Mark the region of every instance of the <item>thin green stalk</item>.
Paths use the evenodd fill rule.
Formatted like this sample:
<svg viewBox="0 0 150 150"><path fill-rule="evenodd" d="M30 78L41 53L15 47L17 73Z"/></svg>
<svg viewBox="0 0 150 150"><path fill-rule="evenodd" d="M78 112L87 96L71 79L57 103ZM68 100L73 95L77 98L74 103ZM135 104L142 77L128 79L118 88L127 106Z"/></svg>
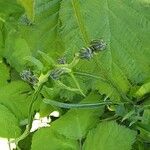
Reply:
<svg viewBox="0 0 150 150"><path fill-rule="evenodd" d="M48 73L44 75L42 74L39 79L38 87L34 92L31 102L29 106L29 110L28 115L29 116L28 119L28 124L25 131L24 132L21 136L16 139L15 140L16 145L18 145L18 142L26 138L30 133L31 127L32 127L32 123L34 118L35 112L33 112L33 109L32 111L35 102L37 99L40 93L40 91L41 91L44 84L47 80L49 75L49 71Z"/></svg>
<svg viewBox="0 0 150 150"><path fill-rule="evenodd" d="M42 88L42 86L41 86L34 92L33 97L31 103L30 103L28 115L29 116L28 120L28 124L25 131L24 132L21 136L16 139L15 140L16 145L18 145L19 141L20 141L26 138L30 133L31 127L32 127L32 123L35 113L33 112L32 111L34 104L37 99L40 92Z"/></svg>
<svg viewBox="0 0 150 150"><path fill-rule="evenodd" d="M73 73L69 73L72 78L74 81L74 82L79 90L82 96L83 95L85 98L85 95L82 90L78 82Z"/></svg>
<svg viewBox="0 0 150 150"><path fill-rule="evenodd" d="M59 81L54 81L61 87L62 87L67 90L74 92L80 92L79 89L69 87L61 82L62 81L57 80Z"/></svg>
<svg viewBox="0 0 150 150"><path fill-rule="evenodd" d="M77 53L76 52L75 56L70 64L68 64L68 68L72 69L72 68L78 64L79 60L79 54Z"/></svg>

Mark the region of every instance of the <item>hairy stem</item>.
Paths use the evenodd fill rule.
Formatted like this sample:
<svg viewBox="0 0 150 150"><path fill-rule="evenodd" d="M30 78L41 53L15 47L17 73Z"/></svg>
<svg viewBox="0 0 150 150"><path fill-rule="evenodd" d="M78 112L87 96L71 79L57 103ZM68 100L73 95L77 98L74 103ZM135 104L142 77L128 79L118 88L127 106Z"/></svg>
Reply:
<svg viewBox="0 0 150 150"><path fill-rule="evenodd" d="M71 108L89 109L93 109L101 107L99 106L112 105L116 105L120 103L115 103L108 101L110 102L105 102L91 103L76 103L70 104L72 103L67 103L59 102L54 100L48 99L44 99L43 102L47 104L51 104L50 105L62 108L70 109Z"/></svg>
<svg viewBox="0 0 150 150"><path fill-rule="evenodd" d="M38 85L37 89L35 90L30 104L29 106L29 110L28 115L29 116L28 119L28 124L25 131L24 132L21 136L16 139L15 140L16 145L18 145L19 141L23 140L24 139L30 134L30 129L31 131L32 124L34 117L34 116L36 112L33 112L34 105L36 101L37 100L41 90L42 90L42 88L45 82L48 80L49 72L48 73L44 75L42 74L39 79L39 81L37 85Z"/></svg>
<svg viewBox="0 0 150 150"><path fill-rule="evenodd" d="M39 88L38 86L38 89L34 92L31 103L30 102L29 111L28 117L29 115L28 120L28 124L25 131L24 132L21 136L16 139L15 140L16 145L18 145L19 141L20 141L26 138L30 133L30 132L32 125L33 120L35 113L36 112L32 112L33 107L35 102L37 99L40 92L42 88L42 84Z"/></svg>

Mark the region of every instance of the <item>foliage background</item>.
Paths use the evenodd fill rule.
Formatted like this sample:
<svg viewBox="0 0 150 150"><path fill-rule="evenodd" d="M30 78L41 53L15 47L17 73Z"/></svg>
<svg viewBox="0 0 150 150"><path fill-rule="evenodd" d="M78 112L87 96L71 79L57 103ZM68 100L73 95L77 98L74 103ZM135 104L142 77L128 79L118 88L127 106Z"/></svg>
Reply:
<svg viewBox="0 0 150 150"><path fill-rule="evenodd" d="M87 150L94 147L94 150L101 149L106 149L110 150L123 148L123 150L128 150L132 149L139 150L148 150L150 138L149 118L150 112L149 107L150 77L150 60L149 42L150 36L150 2L146 0L49 0L0 0L0 127L0 136L19 139L19 146L22 147L26 143L28 149L36 150L41 149L60 149L76 150L80 149ZM71 69L79 85L75 84L70 76L65 75L59 80L70 88L62 87L56 82L49 78L40 92L39 96L33 106L33 111L40 112L41 116L46 116L54 110L59 110L61 114L60 118L53 122L51 128L43 128L28 136L20 139L26 127L20 123L28 118L32 118L33 112L29 115L29 111L36 88L22 81L19 75L20 72L30 67L37 76L41 79L41 75L46 73L50 70L54 69L51 59L56 63L59 58L65 56L68 64L73 60L74 54L79 52L82 47L87 47L92 39L97 39L102 38L107 44L106 50L95 55L90 61L84 60L79 60L78 64ZM104 97L108 97L113 103L119 103L117 107L105 105L95 109L63 109L44 103L42 98L46 98L66 103L96 103L104 101ZM102 120L116 116L120 118L116 121L102 121ZM126 101L129 101L129 105L125 105ZM76 88L77 92L72 91ZM86 95L84 98L82 92Z"/></svg>

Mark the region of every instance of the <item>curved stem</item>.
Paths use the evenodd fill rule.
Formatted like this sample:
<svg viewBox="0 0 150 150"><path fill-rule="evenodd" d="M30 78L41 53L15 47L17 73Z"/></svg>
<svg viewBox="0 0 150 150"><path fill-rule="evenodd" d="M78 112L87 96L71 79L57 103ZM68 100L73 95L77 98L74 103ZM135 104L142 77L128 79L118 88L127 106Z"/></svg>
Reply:
<svg viewBox="0 0 150 150"><path fill-rule="evenodd" d="M69 73L72 78L74 81L74 82L79 90L82 96L83 94L84 98L86 96L83 92L78 82L73 73Z"/></svg>
<svg viewBox="0 0 150 150"><path fill-rule="evenodd" d="M44 84L48 79L49 75L49 72L46 73L48 74L43 75L42 73L40 77L39 76L39 81L37 85L38 86L36 90L34 92L31 102L29 106L29 110L28 115L29 116L28 119L28 124L25 131L24 132L21 136L16 139L15 140L16 145L18 145L18 142L24 139L30 134L30 129L31 131L32 124L34 117L34 116L36 112L32 112L34 111L32 110L34 106L34 104L38 97L40 93L40 91L41 91Z"/></svg>
<svg viewBox="0 0 150 150"><path fill-rule="evenodd" d="M69 87L61 82L62 81L57 80L59 81L55 81L59 86L67 90L74 92L80 92L79 89Z"/></svg>
<svg viewBox="0 0 150 150"><path fill-rule="evenodd" d="M76 52L75 56L70 64L68 64L68 68L72 69L72 68L78 64L79 60L79 54L77 53Z"/></svg>
<svg viewBox="0 0 150 150"><path fill-rule="evenodd" d="M42 88L42 84L41 86L39 86L37 90L34 92L31 103L30 103L28 115L29 116L28 119L28 124L24 132L21 136L16 139L15 140L16 145L18 145L19 141L20 141L26 138L29 134L32 126L32 122L35 114L35 112L31 112L34 110L32 110L35 102L37 99L40 92Z"/></svg>

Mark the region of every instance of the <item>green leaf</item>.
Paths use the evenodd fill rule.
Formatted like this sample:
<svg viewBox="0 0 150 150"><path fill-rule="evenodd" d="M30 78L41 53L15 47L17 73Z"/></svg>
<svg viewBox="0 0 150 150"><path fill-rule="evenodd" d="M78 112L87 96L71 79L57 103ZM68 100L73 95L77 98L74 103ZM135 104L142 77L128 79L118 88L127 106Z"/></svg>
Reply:
<svg viewBox="0 0 150 150"><path fill-rule="evenodd" d="M13 14L14 12L14 14L18 12L21 12L22 10L16 2L16 0L1 0L0 3L0 14L9 15L9 14Z"/></svg>
<svg viewBox="0 0 150 150"><path fill-rule="evenodd" d="M30 63L31 63L31 65L36 67L38 69L36 70L42 71L43 69L43 65L40 60L39 60L34 57L28 56L24 58L24 59Z"/></svg>
<svg viewBox="0 0 150 150"><path fill-rule="evenodd" d="M150 93L150 82L148 82L144 84L136 91L135 96L139 98L142 97L147 94Z"/></svg>
<svg viewBox="0 0 150 150"><path fill-rule="evenodd" d="M48 53L54 59L56 59L62 52L63 54L63 46L61 42L61 38L59 36L57 32L58 32L59 19L58 20L59 15L58 13L60 5L60 0L53 0L44 1L40 0L36 1L20 0L21 4L25 7L26 14L28 14L29 18L28 20L24 14L20 13L19 16L20 18L17 17L10 20L6 20L5 29L6 27L7 33L5 38L6 40L4 50L4 54L3 56L7 58L7 60L12 67L13 67L19 72L23 69L26 63L26 62L23 57L30 56L35 56L37 55L37 51L44 51ZM33 22L29 19L34 17L34 22Z"/></svg>
<svg viewBox="0 0 150 150"><path fill-rule="evenodd" d="M63 46L61 42L61 39L58 34L59 18L59 12L60 4L61 0L32 0L32 3L30 0L30 5L27 5L28 0L21 0L23 1L21 2L26 4L25 9L27 14L32 12L32 19L34 16L34 20L33 25L29 25L25 26L23 24L19 26L19 29L20 33L25 40L26 40L29 45L29 46L34 53L34 57L37 51L43 51L49 54L54 59L59 56L60 56L61 53L63 53ZM21 18L24 17L23 15Z"/></svg>
<svg viewBox="0 0 150 150"><path fill-rule="evenodd" d="M7 35L8 34L11 29L12 31L12 27L14 27L14 20L16 21L21 14L22 14L23 10L17 3L16 0L1 0L0 3L0 56L3 56L3 51L5 51L5 42Z"/></svg>
<svg viewBox="0 0 150 150"><path fill-rule="evenodd" d="M149 128L150 120L150 109L145 109L142 117L142 124L139 124L140 126L139 125L140 129L140 137L143 137L141 138L147 141L150 141L150 126Z"/></svg>
<svg viewBox="0 0 150 150"><path fill-rule="evenodd" d="M28 116L28 112L30 103L32 99L32 91L30 87L30 86L25 83L21 81L14 81L0 89L0 103L5 105L17 118L20 121L26 119Z"/></svg>
<svg viewBox="0 0 150 150"><path fill-rule="evenodd" d="M21 129L19 127L19 122L18 120L12 112L4 105L0 103L0 137L10 138L14 138L18 137L21 133Z"/></svg>
<svg viewBox="0 0 150 150"><path fill-rule="evenodd" d="M51 113L56 110L53 106L50 106L44 103L41 103L40 107L40 111L39 114L40 112L40 117L44 117L47 116Z"/></svg>
<svg viewBox="0 0 150 150"><path fill-rule="evenodd" d="M8 80L10 79L9 71L9 68L3 63L1 59L0 60L0 88L8 84Z"/></svg>
<svg viewBox="0 0 150 150"><path fill-rule="evenodd" d="M55 150L59 149L68 150L79 150L78 142L77 141L68 139L58 134L57 134L51 130L51 126L50 128L45 128L41 129L34 133L32 143L31 150Z"/></svg>
<svg viewBox="0 0 150 150"><path fill-rule="evenodd" d="M128 119L133 115L135 114L135 110L132 110L127 113L125 115L122 120L122 122L126 120L127 119Z"/></svg>
<svg viewBox="0 0 150 150"><path fill-rule="evenodd" d="M42 116L46 116L58 107L63 107L63 109L59 108L60 116L52 123L50 128L41 129L34 133L32 149L67 149L80 150L78 149L93 150L115 150L121 149L125 150L136 149L148 149L150 138L149 113L148 98L150 90L149 78L150 72L150 53L149 49L150 29L150 3L146 0L62 0L0 0L0 59L7 61L0 63L0 124L1 127L0 134L5 137L15 138L20 135L23 124L27 119L32 120L33 115L29 117L29 110L34 111L38 111ZM20 80L19 72L30 66L24 58L31 58L32 62L36 67L31 66L30 70L40 75L39 83L44 82L44 86L40 86L33 97L33 88ZM49 76L49 71L55 71L55 67L67 69L71 72L63 74L58 80L53 80ZM90 42L94 39L103 39L107 46L105 50L97 52ZM30 149L31 139L25 140L30 127L30 124L24 134L18 140L24 139L19 145L25 149ZM89 60L79 59L79 52L83 47L92 53L93 57ZM115 121L109 122L104 121L113 119L125 125L129 123L126 119L131 120L132 129L140 132L135 140L136 133L125 126L118 125ZM104 106L95 108L95 105L107 102L106 98L109 99L110 104L104 111ZM30 106L32 100L36 99L38 91L41 93L32 110ZM44 104L40 105L41 97L44 97L46 101L49 105ZM60 64L59 58L66 58L64 64ZM135 147L131 147L136 139ZM123 123L118 119L123 118ZM103 97L107 97L103 100L102 102ZM115 114L118 114L117 119Z"/></svg>
<svg viewBox="0 0 150 150"><path fill-rule="evenodd" d="M129 89L131 86L127 78L120 68L114 63L112 63L111 74L112 75L108 75L106 72L106 70L103 70L103 75L100 68L102 67L103 68L99 62L95 63L95 60L92 60L88 62L84 61L86 62L80 61L82 62L78 64L75 72L76 77L80 79L80 83L83 90L84 91L85 91L92 88L92 89L97 90L102 94L106 94L109 97L114 101L119 101L121 98L126 99L125 94L126 93L130 90ZM93 67L94 66L96 67Z"/></svg>
<svg viewBox="0 0 150 150"><path fill-rule="evenodd" d="M99 118L103 113L104 108L103 106L95 109L73 109L69 110L69 111L54 122L52 123L51 128L56 131L57 131L57 133L61 134L69 138L76 139L80 139L84 138L89 130L90 129L94 127L97 123L99 119ZM83 103L92 103L96 102L100 99L99 95L95 93L91 93L90 95L85 98L82 102Z"/></svg>
<svg viewBox="0 0 150 150"><path fill-rule="evenodd" d="M126 128L126 127L118 125L117 123L112 121L113 122L105 122L101 123L94 129L90 131L88 135L86 140L85 141L83 148L83 150L106 150L104 149L111 150L131 150L132 144L133 144L135 140L136 134L135 132L131 130Z"/></svg>
<svg viewBox="0 0 150 150"><path fill-rule="evenodd" d="M22 71L26 63L25 59L24 58L31 55L30 47L28 45L27 41L20 37L18 37L18 35L15 31L13 32L14 31L10 32L8 38L6 40L6 48L4 52L4 55L7 59L9 63L13 67L19 72ZM10 52L11 50L11 54Z"/></svg>
<svg viewBox="0 0 150 150"><path fill-rule="evenodd" d="M93 39L97 39L102 38L106 41L107 47L105 51L101 52L96 56L94 54L94 60L86 61L79 63L78 71L91 74L96 75L108 81L100 81L95 82L99 85L99 92L103 94L109 95L111 99L117 99L115 100L126 99L125 95L130 88L130 83L127 81L130 80L132 84L139 83L149 78L150 70L149 65L150 63L149 58L150 54L148 49L149 49L150 27L150 19L147 13L150 13L145 4L140 1L118 0L110 1L112 0L93 0L95 1L87 0L85 4L82 0L77 1L73 0L67 1L63 0L61 4L60 14L61 24L62 22L61 31L61 35L65 44L65 53L69 59L73 57L74 53L79 51L83 46L88 46L90 41ZM87 83L88 88L92 83L95 85L92 81Z"/></svg>
<svg viewBox="0 0 150 150"><path fill-rule="evenodd" d="M150 109L145 109L143 114L142 123L146 124L150 124Z"/></svg>

